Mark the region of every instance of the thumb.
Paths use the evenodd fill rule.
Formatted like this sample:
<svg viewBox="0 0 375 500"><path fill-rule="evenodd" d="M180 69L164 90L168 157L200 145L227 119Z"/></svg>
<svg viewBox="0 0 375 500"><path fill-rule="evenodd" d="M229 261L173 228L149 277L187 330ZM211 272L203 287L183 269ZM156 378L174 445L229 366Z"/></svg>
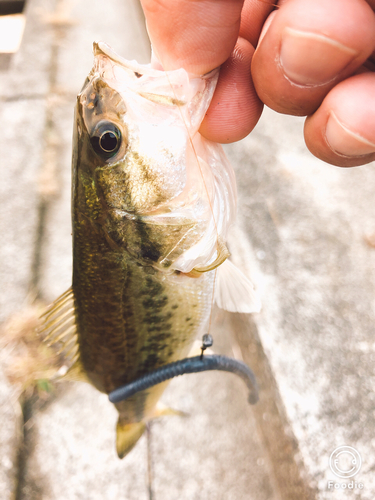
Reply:
<svg viewBox="0 0 375 500"><path fill-rule="evenodd" d="M241 11L244 0L195 0L141 0L142 7L146 18L149 35L156 55L165 70L169 70L183 68L193 74L202 75L221 65L230 55L236 43L240 27Z"/></svg>

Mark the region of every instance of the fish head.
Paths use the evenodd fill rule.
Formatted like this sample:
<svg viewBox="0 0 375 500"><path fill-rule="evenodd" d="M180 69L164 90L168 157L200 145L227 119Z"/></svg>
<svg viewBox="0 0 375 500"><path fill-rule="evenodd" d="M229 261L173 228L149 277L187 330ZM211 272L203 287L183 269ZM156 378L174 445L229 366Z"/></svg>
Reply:
<svg viewBox="0 0 375 500"><path fill-rule="evenodd" d="M202 237L212 218L212 200L215 190L215 177L205 159L206 149L197 131L211 100L217 79L217 72L201 77L191 79L183 69L170 72L159 71L122 58L112 51L105 43L94 43L94 65L77 99L76 113L73 198L77 201L78 210L105 230L109 239L120 248L125 248L134 257L165 269L171 267L176 259Z"/></svg>
<svg viewBox="0 0 375 500"><path fill-rule="evenodd" d="M86 84L78 99L77 114L80 127L81 157L85 164L85 171L89 168L91 176L95 183L97 192L102 202L109 211L114 209L141 216L155 210L162 204L172 199L180 193L186 182L185 170L183 167L184 135L174 127L158 126L149 122L143 122L139 116L134 116L134 111L128 104L129 100L144 101L142 96L129 96L134 99L126 99L106 78L99 74L95 74Z"/></svg>

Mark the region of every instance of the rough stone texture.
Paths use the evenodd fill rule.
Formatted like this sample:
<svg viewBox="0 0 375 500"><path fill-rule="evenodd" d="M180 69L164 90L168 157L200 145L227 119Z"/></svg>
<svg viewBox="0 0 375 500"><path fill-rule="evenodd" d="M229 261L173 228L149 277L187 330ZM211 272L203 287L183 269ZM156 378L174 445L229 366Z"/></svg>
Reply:
<svg viewBox="0 0 375 500"><path fill-rule="evenodd" d="M48 83L46 75L46 65L49 60L48 42L47 49L41 51L37 65L30 51L32 47L23 45L22 49L10 62L9 72L0 72L0 119L2 124L2 132L0 136L0 169L1 173L0 192L1 206L0 229L1 238L0 253L0 325L11 314L21 310L26 305L33 281L34 253L38 230L38 172L43 159L44 132L46 103L45 94ZM0 361L0 456L0 484L1 498L5 500L13 498L16 490L18 459L18 449L20 444L22 415L12 389L3 376ZM38 32L48 41L48 35L37 14L38 1L28 7L29 22L26 28L26 37ZM40 0L39 4L49 9L52 3ZM33 47L34 51L40 51L41 44ZM27 99L24 94L32 97Z"/></svg>
<svg viewBox="0 0 375 500"><path fill-rule="evenodd" d="M21 410L17 400L14 400L14 392L0 369L0 416L1 420L0 433L0 484L1 498L5 500L11 499L16 489L16 473L17 467L18 451L21 441L21 435L22 429L21 424L22 420L21 415Z"/></svg>
<svg viewBox="0 0 375 500"><path fill-rule="evenodd" d="M8 315L24 306L29 290L32 273L33 257L38 225L38 174L43 155L43 137L45 113L45 101L40 99L25 102L24 100L3 103L0 113L1 122L7 124L0 136L0 150L5 153L1 155L1 170L0 197L2 201L0 224L0 232L2 239L0 249L0 281L2 285L0 289L0 322L4 321Z"/></svg>
<svg viewBox="0 0 375 500"><path fill-rule="evenodd" d="M57 98L51 111L51 128L56 139L51 168L54 178L55 188L53 194L48 200L48 207L46 211L43 238L41 248L41 270L39 280L40 293L46 302L51 302L71 286L72 272L71 207L71 169L70 169L72 150L71 144L73 117L73 104L72 99L62 98Z"/></svg>
<svg viewBox="0 0 375 500"><path fill-rule="evenodd" d="M34 423L35 444L29 462L22 498L29 500L66 500L75 499L110 500L115 499L147 500L147 459L146 440L143 436L131 454L120 461L115 452L115 427L117 419L117 411L108 401L107 396L99 393L88 384L72 383L63 388L52 402L35 416Z"/></svg>
<svg viewBox="0 0 375 500"><path fill-rule="evenodd" d="M302 120L280 116L267 110L259 125L249 138L227 149L236 170L240 194L240 219L251 244L250 253L237 248L243 264L249 266L249 256L254 253L258 259L250 263L263 300L263 310L254 320L278 386L286 414L299 447L299 451L309 479L318 499L330 498L332 491L327 491L327 481L348 482L334 476L329 467L329 456L340 445L354 446L362 456L362 469L353 479L364 484L363 490L355 490L355 498L368 499L373 498L375 487L373 472L375 461L373 431L375 424L374 401L374 308L375 252L364 237L375 230L373 207L374 164L346 170L324 164L310 155L302 142ZM340 499L352 495L354 491L340 489Z"/></svg>

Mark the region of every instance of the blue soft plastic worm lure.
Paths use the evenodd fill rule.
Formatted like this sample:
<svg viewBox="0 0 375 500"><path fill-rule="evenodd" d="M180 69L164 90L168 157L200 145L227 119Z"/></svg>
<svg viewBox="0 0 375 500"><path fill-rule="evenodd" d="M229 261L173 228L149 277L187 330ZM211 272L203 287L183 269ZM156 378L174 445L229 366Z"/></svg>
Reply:
<svg viewBox="0 0 375 500"><path fill-rule="evenodd" d="M245 363L225 356L217 355L211 355L201 356L203 355L177 361L158 368L134 381L116 389L109 394L109 400L113 403L117 403L126 399L133 395L179 375L201 372L211 370L217 370L231 372L241 377L247 385L250 391L249 400L249 404L254 404L259 400L257 383L254 373ZM202 355L204 349L202 347Z"/></svg>

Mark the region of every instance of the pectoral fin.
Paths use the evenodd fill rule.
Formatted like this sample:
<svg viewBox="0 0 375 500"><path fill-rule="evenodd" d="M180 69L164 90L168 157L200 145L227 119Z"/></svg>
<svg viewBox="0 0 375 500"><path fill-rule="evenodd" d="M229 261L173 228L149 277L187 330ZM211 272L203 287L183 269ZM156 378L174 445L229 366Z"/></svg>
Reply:
<svg viewBox="0 0 375 500"><path fill-rule="evenodd" d="M118 421L116 429L117 434L116 439L116 445L117 453L120 459L124 458L126 454L130 452L144 432L146 427L146 425L143 421L134 423L126 424L122 423L119 419Z"/></svg>
<svg viewBox="0 0 375 500"><path fill-rule="evenodd" d="M259 312L261 308L261 304L259 299L250 280L230 261L226 260L218 269L216 278L215 291L215 301L220 308L232 312L248 313Z"/></svg>

